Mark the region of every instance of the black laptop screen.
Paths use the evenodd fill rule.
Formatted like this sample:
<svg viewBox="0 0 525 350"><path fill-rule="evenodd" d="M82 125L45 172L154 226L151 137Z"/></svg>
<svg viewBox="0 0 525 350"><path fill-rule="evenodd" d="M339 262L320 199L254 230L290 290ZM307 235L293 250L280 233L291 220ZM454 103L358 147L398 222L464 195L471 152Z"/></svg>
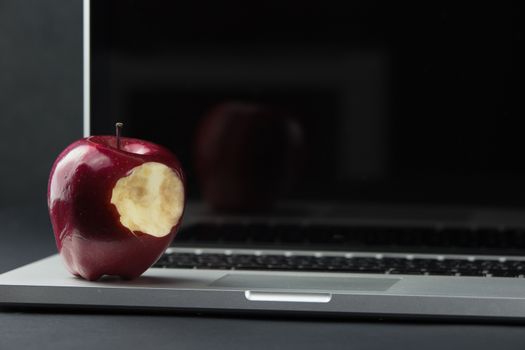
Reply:
<svg viewBox="0 0 525 350"><path fill-rule="evenodd" d="M523 126L525 87L522 13L509 2L473 3L451 1L407 3L367 1L174 1L96 1L91 1L91 134L111 134L116 120L125 122L124 136L153 140L173 150L183 163L188 179L188 196L197 199L204 198L220 206L227 190L238 200L224 205L232 210L260 200L266 204L284 200L322 200L516 206L525 205L525 130Z"/></svg>

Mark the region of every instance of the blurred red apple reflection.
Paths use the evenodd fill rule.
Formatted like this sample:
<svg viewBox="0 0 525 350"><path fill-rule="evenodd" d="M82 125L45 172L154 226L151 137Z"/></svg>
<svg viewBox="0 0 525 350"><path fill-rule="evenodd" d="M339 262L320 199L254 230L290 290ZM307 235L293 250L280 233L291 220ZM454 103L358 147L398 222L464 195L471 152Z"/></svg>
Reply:
<svg viewBox="0 0 525 350"><path fill-rule="evenodd" d="M200 188L204 198L214 210L235 212L268 210L290 185L301 161L304 146L302 126L295 119L280 111L273 110L265 106L255 104L230 102L216 106L202 119L198 129L195 147L195 165L200 184Z"/></svg>

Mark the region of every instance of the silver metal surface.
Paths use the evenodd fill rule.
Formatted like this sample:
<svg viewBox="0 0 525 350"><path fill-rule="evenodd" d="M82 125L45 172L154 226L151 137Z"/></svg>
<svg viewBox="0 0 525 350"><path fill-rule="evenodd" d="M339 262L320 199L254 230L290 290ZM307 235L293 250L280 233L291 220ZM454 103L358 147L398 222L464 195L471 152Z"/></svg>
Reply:
<svg viewBox="0 0 525 350"><path fill-rule="evenodd" d="M245 296L247 300L251 301L274 302L292 302L305 303L303 302L312 303L326 303L331 301L332 295L331 293L303 293L277 292L255 291L245 291Z"/></svg>
<svg viewBox="0 0 525 350"><path fill-rule="evenodd" d="M191 310L264 312L293 312L324 313L348 315L367 315L408 317L421 316L509 318L525 318L525 278L502 278L435 276L396 276L397 282L385 290L327 290L322 292L305 288L292 289L282 288L279 284L253 288L244 288L240 286L213 286L214 282L225 276L258 276L262 278L288 277L305 279L330 277L341 278L361 278L385 280L385 275L330 273L198 270L190 269L150 269L139 279L128 281L108 277L96 282L88 282L70 275L65 269L59 256L55 255L13 271L0 275L0 303L14 305L46 305L74 307L96 307L177 310ZM326 300L330 296L329 300L322 302L313 301Z"/></svg>
<svg viewBox="0 0 525 350"><path fill-rule="evenodd" d="M330 276L329 273L324 276L318 276L314 277L308 276L283 276L277 275L263 276L256 274L234 274L228 273L209 285L213 287L228 288L255 289L278 288L282 290L308 290L312 292L317 291L385 291L399 281L399 278L390 277L384 278L342 277Z"/></svg>
<svg viewBox="0 0 525 350"><path fill-rule="evenodd" d="M90 64L91 60L90 53L90 0L83 0L83 133L84 137L90 136L90 102L91 104L90 95L91 97L90 88Z"/></svg>

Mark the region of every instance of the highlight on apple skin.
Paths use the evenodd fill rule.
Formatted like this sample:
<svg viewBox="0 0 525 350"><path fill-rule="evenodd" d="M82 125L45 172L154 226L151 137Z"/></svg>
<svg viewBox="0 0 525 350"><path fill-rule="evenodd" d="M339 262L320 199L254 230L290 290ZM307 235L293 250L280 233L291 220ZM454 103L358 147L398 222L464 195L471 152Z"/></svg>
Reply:
<svg viewBox="0 0 525 350"><path fill-rule="evenodd" d="M155 263L172 241L180 225L185 205L185 183L182 169L177 157L164 147L140 139L122 138L113 136L92 136L74 142L59 155L51 170L48 186L48 203L50 216L58 249L69 271L73 274L88 280L96 280L105 275L113 275L128 279L136 278Z"/></svg>

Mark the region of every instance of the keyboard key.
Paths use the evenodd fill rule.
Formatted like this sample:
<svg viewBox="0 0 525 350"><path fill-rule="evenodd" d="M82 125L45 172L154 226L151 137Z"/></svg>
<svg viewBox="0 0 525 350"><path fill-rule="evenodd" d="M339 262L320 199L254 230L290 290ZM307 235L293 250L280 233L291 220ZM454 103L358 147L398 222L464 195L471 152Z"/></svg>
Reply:
<svg viewBox="0 0 525 350"><path fill-rule="evenodd" d="M523 272L512 270L508 270L504 269L506 270L493 270L489 271L490 275L494 277L518 277Z"/></svg>
<svg viewBox="0 0 525 350"><path fill-rule="evenodd" d="M456 272L454 271L448 270L427 270L426 269L425 274L430 275L434 275L439 276L437 275L444 276L452 276L456 275Z"/></svg>
<svg viewBox="0 0 525 350"><path fill-rule="evenodd" d="M480 277L485 276L485 274L483 271L479 270L456 270L457 274L461 276L465 276Z"/></svg>
<svg viewBox="0 0 525 350"><path fill-rule="evenodd" d="M389 270L389 274L394 274L394 275L398 274L413 275L423 275L424 273L423 271L417 270L406 270L394 269L390 271Z"/></svg>

